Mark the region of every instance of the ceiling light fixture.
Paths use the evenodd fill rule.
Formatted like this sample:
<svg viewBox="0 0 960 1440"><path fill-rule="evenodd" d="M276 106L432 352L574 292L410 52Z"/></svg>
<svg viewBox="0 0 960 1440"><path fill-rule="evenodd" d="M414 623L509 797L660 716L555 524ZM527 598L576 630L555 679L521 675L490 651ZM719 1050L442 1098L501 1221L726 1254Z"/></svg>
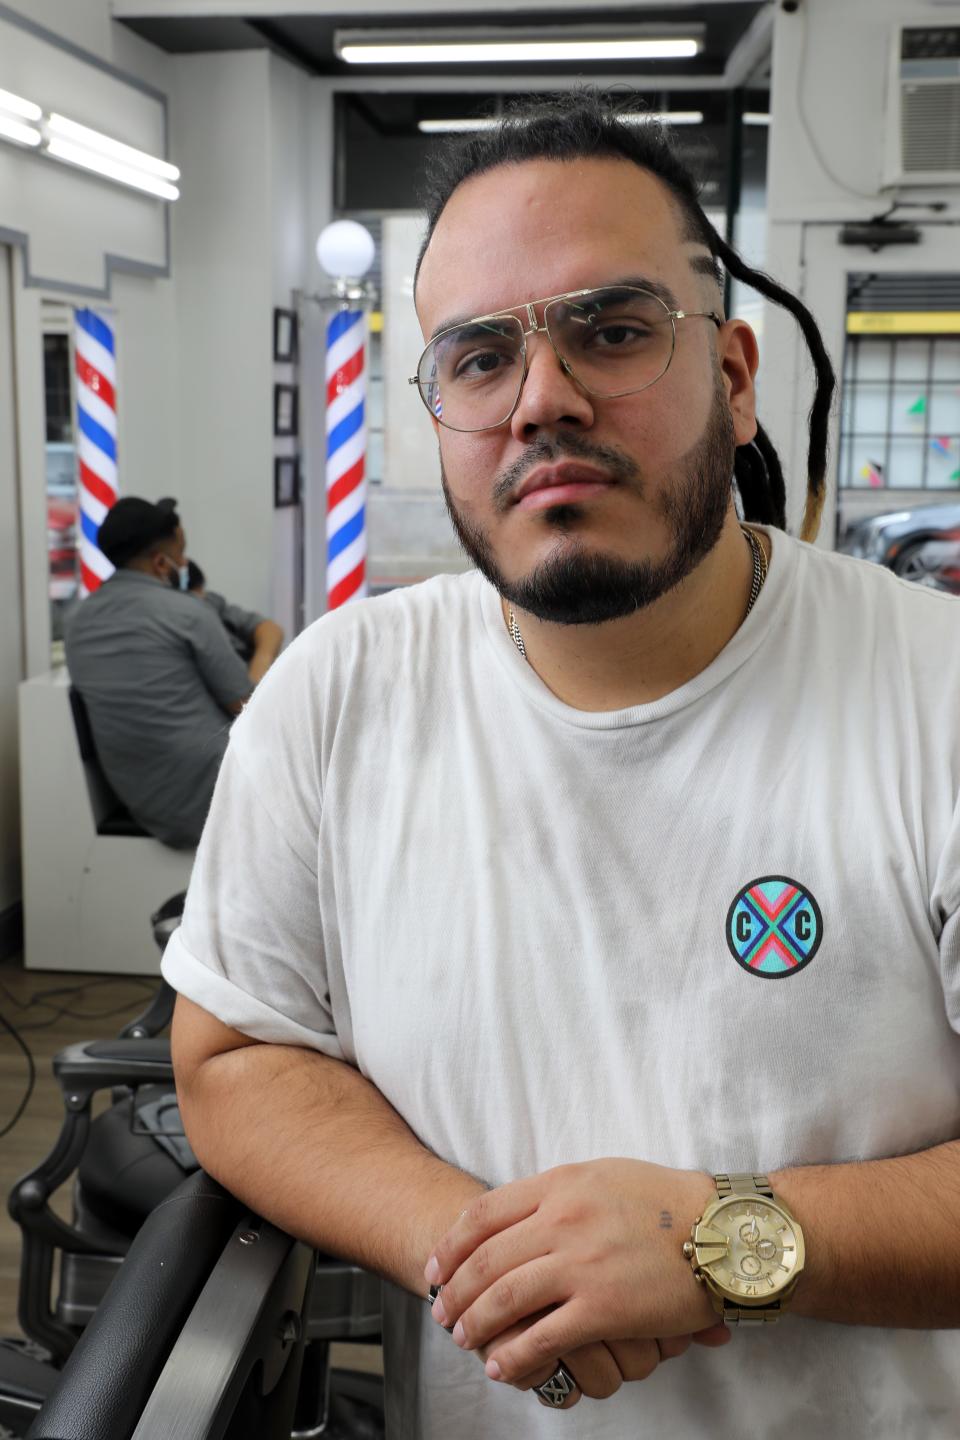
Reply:
<svg viewBox="0 0 960 1440"><path fill-rule="evenodd" d="M617 115L617 119L622 123L633 125L641 125L649 121L657 122L668 125L697 125L703 123L704 115L702 111L692 110L690 111L656 112L625 112Z"/></svg>
<svg viewBox="0 0 960 1440"><path fill-rule="evenodd" d="M42 115L42 111L40 106L4 89L0 89L0 111L28 121L39 121Z"/></svg>
<svg viewBox="0 0 960 1440"><path fill-rule="evenodd" d="M582 28L564 33L553 30L537 35L521 32L481 32L473 34L462 30L435 30L429 40L405 38L403 32L380 33L359 31L336 32L334 53L347 64L405 65L572 62L688 59L696 57L702 46L698 36L653 34L626 36Z"/></svg>
<svg viewBox="0 0 960 1440"><path fill-rule="evenodd" d="M496 127L500 122L493 118L474 118L424 119L418 121L418 130L425 134L454 133L462 133L487 130Z"/></svg>
<svg viewBox="0 0 960 1440"><path fill-rule="evenodd" d="M744 124L759 126L770 126L770 117L769 113L755 112L744 112L742 118Z"/></svg>
<svg viewBox="0 0 960 1440"><path fill-rule="evenodd" d="M98 174L117 182L169 201L178 200L180 192L175 186L145 171L120 163L109 156L55 137L49 137L44 152L51 157Z"/></svg>
<svg viewBox="0 0 960 1440"><path fill-rule="evenodd" d="M147 153L118 141L107 135L71 120L54 111L45 124L50 136L65 140L74 146L111 158L124 167L171 182L179 181L180 171L176 166Z"/></svg>
<svg viewBox="0 0 960 1440"><path fill-rule="evenodd" d="M42 136L40 130L19 120L0 114L0 138L33 148L41 144Z"/></svg>

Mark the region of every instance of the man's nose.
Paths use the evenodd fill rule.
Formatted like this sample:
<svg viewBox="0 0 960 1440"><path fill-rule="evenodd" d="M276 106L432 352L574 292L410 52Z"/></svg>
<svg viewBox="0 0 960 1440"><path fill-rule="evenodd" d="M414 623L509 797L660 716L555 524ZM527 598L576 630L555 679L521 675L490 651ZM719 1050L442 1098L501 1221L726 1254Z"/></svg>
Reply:
<svg viewBox="0 0 960 1440"><path fill-rule="evenodd" d="M539 334L527 337L527 371L519 401L510 422L514 438L527 441L540 428L566 424L586 429L593 424L594 414L591 398L574 379L561 361L546 335Z"/></svg>

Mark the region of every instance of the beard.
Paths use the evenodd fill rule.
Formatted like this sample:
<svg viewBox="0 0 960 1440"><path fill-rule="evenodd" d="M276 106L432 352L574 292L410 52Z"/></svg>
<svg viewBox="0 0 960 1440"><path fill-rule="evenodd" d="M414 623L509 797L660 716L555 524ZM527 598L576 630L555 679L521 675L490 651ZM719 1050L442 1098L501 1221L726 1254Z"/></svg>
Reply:
<svg viewBox="0 0 960 1440"><path fill-rule="evenodd" d="M597 624L629 615L654 603L690 575L718 542L731 499L736 439L725 395L718 380L708 424L701 439L679 460L676 473L655 507L666 524L670 538L666 555L660 560L629 561L612 554L588 549L575 530L587 511L577 503L558 504L542 512L541 519L557 536L556 549L526 575L510 581L498 566L488 534L459 510L452 496L440 456L443 491L450 519L463 549L483 575L509 603L543 621L559 624ZM559 432L552 438L543 437L532 442L522 457L499 476L494 488L494 509L503 514L512 506L512 495L524 475L538 465L570 457L598 463L616 483L643 495L643 481L636 463L621 450L592 442L576 432Z"/></svg>

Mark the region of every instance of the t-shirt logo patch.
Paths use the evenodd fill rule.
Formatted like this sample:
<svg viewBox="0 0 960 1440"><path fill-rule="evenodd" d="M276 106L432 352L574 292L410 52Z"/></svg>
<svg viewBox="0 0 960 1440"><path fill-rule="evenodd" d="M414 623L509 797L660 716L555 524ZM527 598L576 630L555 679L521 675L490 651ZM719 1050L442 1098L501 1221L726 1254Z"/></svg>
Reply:
<svg viewBox="0 0 960 1440"><path fill-rule="evenodd" d="M813 895L796 881L785 876L768 876L751 882L738 893L728 911L726 923L726 936L729 949L736 960L748 972L761 978L784 978L795 974L810 964L819 949L823 933L822 913Z"/></svg>

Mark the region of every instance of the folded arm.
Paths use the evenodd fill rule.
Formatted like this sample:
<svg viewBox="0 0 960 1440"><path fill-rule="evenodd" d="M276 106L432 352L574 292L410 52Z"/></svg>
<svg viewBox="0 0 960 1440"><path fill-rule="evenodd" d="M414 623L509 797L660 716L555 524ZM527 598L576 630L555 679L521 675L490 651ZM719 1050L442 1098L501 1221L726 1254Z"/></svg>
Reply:
<svg viewBox="0 0 960 1440"><path fill-rule="evenodd" d="M255 1210L320 1250L344 1256L423 1297L427 1290L422 1274L429 1255L452 1223L486 1188L479 1180L442 1161L425 1148L377 1089L348 1064L304 1048L257 1042L227 1026L181 995L175 1010L172 1041L179 1102L187 1135L203 1167ZM563 1352L584 1392L599 1397L613 1393L626 1380L646 1378L663 1358L682 1354L692 1337L709 1346L727 1339L707 1317L705 1333L662 1342L591 1344ZM539 1358L513 1378L521 1389L544 1382L556 1366Z"/></svg>
<svg viewBox="0 0 960 1440"><path fill-rule="evenodd" d="M477 1179L442 1161L423 1146L376 1088L348 1064L306 1049L253 1041L180 995L177 1002L172 1035L173 1058L185 1130L202 1165L229 1190L265 1216L318 1249L348 1257L418 1294L424 1295L423 1268L432 1246L483 1186Z"/></svg>
<svg viewBox="0 0 960 1440"><path fill-rule="evenodd" d="M620 1158L560 1167L480 1196L455 1223L427 1265L427 1278L443 1285L443 1321L455 1325L454 1338L466 1348L488 1350L488 1374L511 1381L539 1360L611 1334L639 1337L687 1332L707 1323L709 1302L680 1252L693 1220L714 1191L710 1176ZM960 1253L954 1241L960 1221L960 1142L953 1141L910 1156L875 1161L789 1169L769 1175L774 1193L786 1202L804 1229L808 1261L791 1307L799 1315L839 1323L932 1329L960 1327ZM524 1315L545 1316L504 1346L489 1343Z"/></svg>

